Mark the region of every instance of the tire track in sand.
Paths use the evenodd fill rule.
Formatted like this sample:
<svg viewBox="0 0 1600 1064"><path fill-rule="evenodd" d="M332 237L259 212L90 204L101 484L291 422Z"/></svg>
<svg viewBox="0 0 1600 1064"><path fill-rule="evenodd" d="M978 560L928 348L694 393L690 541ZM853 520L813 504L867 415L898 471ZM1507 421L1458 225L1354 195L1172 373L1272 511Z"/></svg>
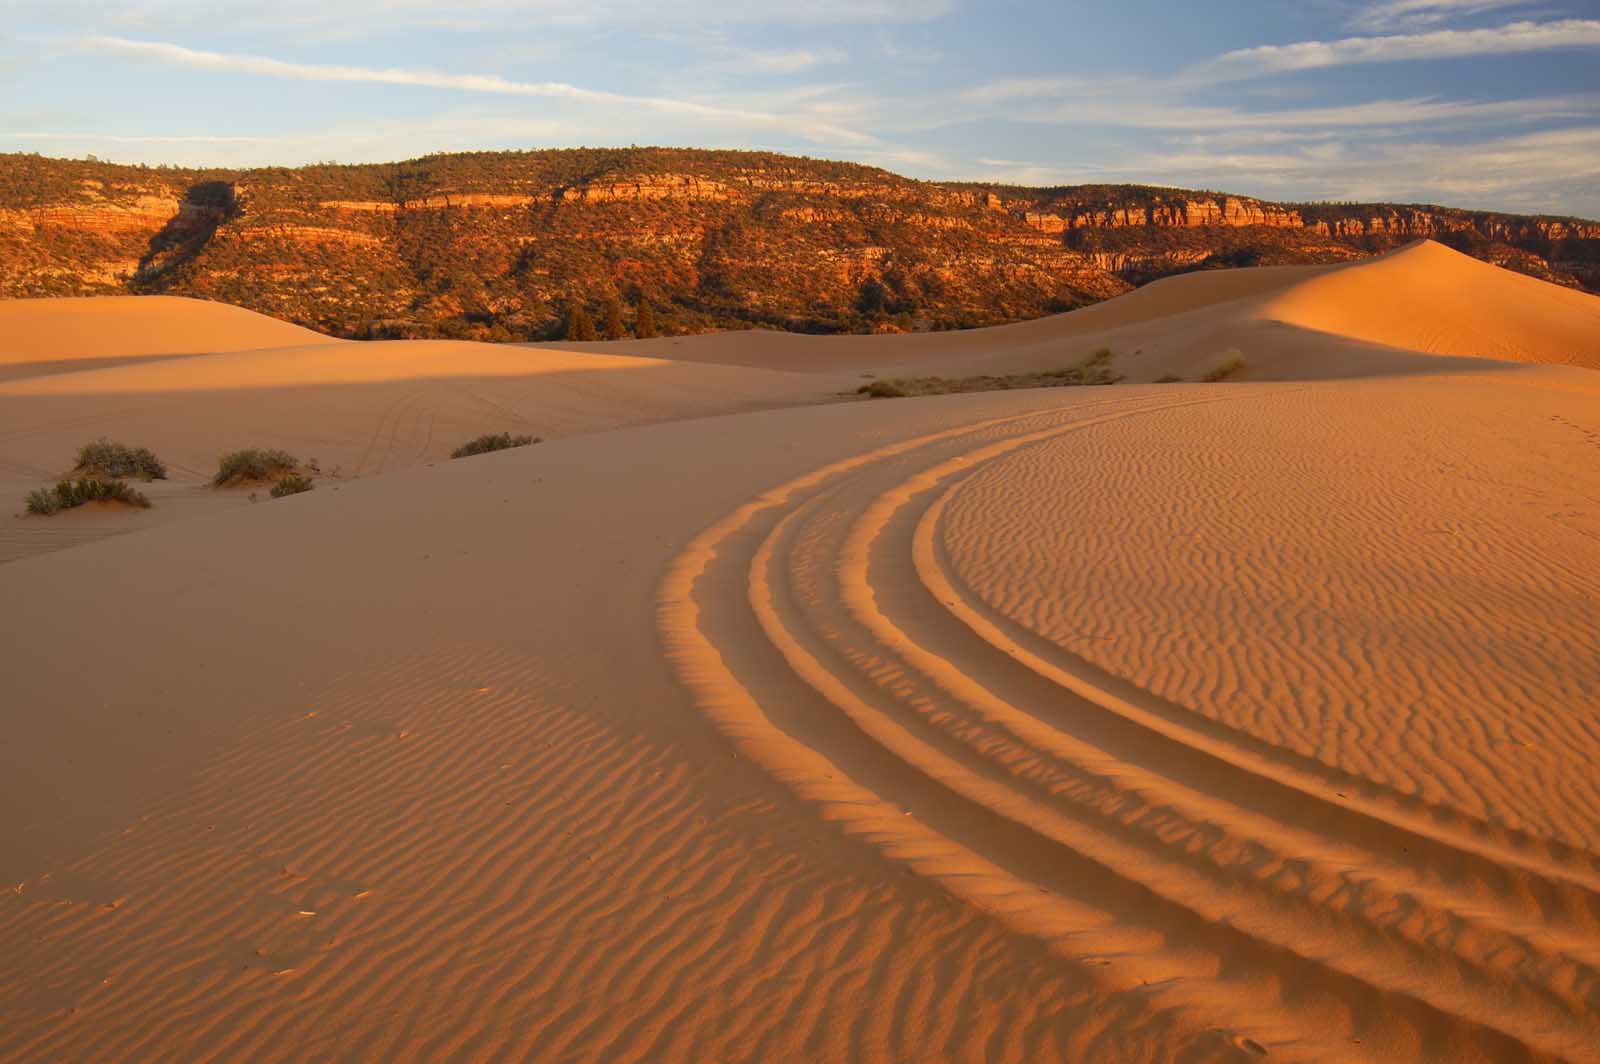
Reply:
<svg viewBox="0 0 1600 1064"><path fill-rule="evenodd" d="M1141 395L1075 404L1050 413L995 419L896 444L825 467L764 493L694 540L662 584L660 618L668 653L705 713L749 755L844 828L982 909L1095 970L1110 991L1137 988L1163 1007L1186 1011L1246 1044L1292 1059L1600 1059L1600 879L1591 856L1552 841L1505 830L1342 773L1156 701L1006 626L948 579L937 534L945 497L975 469L1063 435L1195 404L1246 401L1255 391L1203 398Z"/></svg>

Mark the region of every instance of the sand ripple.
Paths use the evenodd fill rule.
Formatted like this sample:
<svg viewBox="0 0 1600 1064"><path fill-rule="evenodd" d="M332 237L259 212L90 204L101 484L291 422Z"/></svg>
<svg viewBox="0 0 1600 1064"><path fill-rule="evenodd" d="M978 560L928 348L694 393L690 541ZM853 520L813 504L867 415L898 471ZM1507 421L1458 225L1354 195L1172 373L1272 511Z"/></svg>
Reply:
<svg viewBox="0 0 1600 1064"><path fill-rule="evenodd" d="M922 876L1090 969L1111 994L1133 992L1246 1048L1289 1059L1487 1060L1600 1057L1600 863L1583 843L1532 816L1503 817L1356 764L1321 759L1265 728L1198 713L1071 651L1041 617L1069 616L1143 661L1152 644L1127 635L1148 617L1109 593L1085 605L1073 598L1072 554L1058 540L1087 525L1093 545L1136 537L1124 558L1142 559L1141 512L1117 518L1124 491L1159 496L1170 479L1139 487L1146 470L1108 461L1098 480L1078 451L1126 435L1136 450L1176 423L1216 426L1265 406L1293 413L1304 388L1140 392L928 435L828 466L765 493L705 532L677 562L662 589L660 617L669 653L705 713L776 778L821 807L822 815ZM1237 576L1239 595L1266 594L1275 579L1270 561ZM1276 678L1264 649L1233 656L1230 668ZM1554 568L1519 591L1535 598L1569 590ZM1493 698L1467 671L1454 693ZM1597 750L1584 724L1567 724L1572 744ZM1093 496L1089 523L1071 517ZM1373 709L1365 726L1376 734L1385 723ZM1228 672L1205 689L1229 690ZM1126 567L1108 576L1125 587Z"/></svg>

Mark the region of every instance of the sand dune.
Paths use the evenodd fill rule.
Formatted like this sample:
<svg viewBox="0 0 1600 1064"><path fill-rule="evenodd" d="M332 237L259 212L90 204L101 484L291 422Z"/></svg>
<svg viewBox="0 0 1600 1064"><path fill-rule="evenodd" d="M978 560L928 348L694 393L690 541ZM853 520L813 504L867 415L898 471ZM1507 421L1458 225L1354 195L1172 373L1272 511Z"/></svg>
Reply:
<svg viewBox="0 0 1600 1064"><path fill-rule="evenodd" d="M330 337L256 313L224 304L176 297L152 296L135 298L59 298L0 301L0 368L20 363L48 363L210 353L292 345L341 343Z"/></svg>
<svg viewBox="0 0 1600 1064"><path fill-rule="evenodd" d="M1435 354L1465 355L1509 361L1570 364L1600 369L1600 298L1503 270L1427 240L1373 261L1335 270L1287 289L1267 302L1260 313L1275 320L1342 337Z"/></svg>
<svg viewBox="0 0 1600 1064"><path fill-rule="evenodd" d="M1250 363L1249 380L1296 380L1370 376L1378 373L1439 371L1439 357L1600 366L1600 299L1490 266L1428 240L1376 259L1338 266L1303 266L1204 272L1166 278L1104 303L1054 317L991 329L945 333L873 336L810 336L756 332L602 345L577 345L580 349L825 373L857 372L889 377L1033 372L1066 366L1102 346L1113 349L1117 369L1133 381L1152 381L1171 374L1194 380L1236 351Z"/></svg>
<svg viewBox="0 0 1600 1064"><path fill-rule="evenodd" d="M243 447L276 447L317 464L335 478L368 476L446 458L456 446L485 432L514 431L547 439L657 421L827 400L854 383L765 370L471 343L399 341L373 344L334 342L146 359L111 365L109 357L0 381L0 496L17 503L29 489L66 473L79 446L101 435L151 448L167 462L171 479L145 486L157 505L146 512L66 513L45 524L11 513L0 525L0 562L134 528L147 527L248 503L247 492L212 492L207 484L221 454ZM107 300L134 331L148 311L138 299ZM175 310L181 318L209 305L183 300ZM172 333L202 328L210 310ZM263 338L248 332L233 339L241 344Z"/></svg>
<svg viewBox="0 0 1600 1064"><path fill-rule="evenodd" d="M1489 350L1557 361L1591 304L1542 291L1539 317L1490 337L1450 334L1448 293L1419 288L1409 319L1388 300L1414 274L1455 267L1426 246L1361 267L1196 275L1061 320L947 338L839 338L825 374L465 344L295 346L27 376L0 387L0 422L34 427L0 438L0 458L26 469L99 424L146 436L196 465L230 432L346 455L363 474L288 500L229 509L0 565L7 695L0 705L0 948L21 977L0 985L0 1059L522 1059L636 1061L1600 1060L1600 478L1600 377L1588 369L1482 361ZM1144 340L1151 365L1197 354L1196 337L1279 340L1247 356L1272 381L1030 391L815 405L856 378L846 350L878 347L884 364L1015 366L1112 334ZM494 411L571 431L537 448L431 465L439 443ZM1367 269L1389 271L1385 297L1339 307ZM1401 349L1413 324L1434 339Z"/></svg>

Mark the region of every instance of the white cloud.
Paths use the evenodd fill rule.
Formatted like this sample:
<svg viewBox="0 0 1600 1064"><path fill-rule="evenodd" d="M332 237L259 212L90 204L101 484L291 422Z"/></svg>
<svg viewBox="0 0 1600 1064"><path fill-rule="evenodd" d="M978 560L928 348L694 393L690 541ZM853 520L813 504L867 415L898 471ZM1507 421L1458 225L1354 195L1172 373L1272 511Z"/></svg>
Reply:
<svg viewBox="0 0 1600 1064"><path fill-rule="evenodd" d="M196 50L170 43L100 36L85 38L84 44L92 49L168 64L213 71L301 81L391 85L489 95L556 98L583 103L642 108L696 120L754 128L783 128L813 141L867 143L873 138L804 113L768 113L674 98L638 96L584 88L561 82L523 82L492 75L447 73L422 69L298 63L261 56Z"/></svg>
<svg viewBox="0 0 1600 1064"><path fill-rule="evenodd" d="M1488 12L1528 6L1534 0L1380 0L1368 4L1351 19L1351 24L1364 30L1414 29L1447 21L1455 18L1476 15Z"/></svg>
<svg viewBox="0 0 1600 1064"><path fill-rule="evenodd" d="M1186 76L1196 81L1219 82L1265 75L1368 63L1425 60L1525 53L1562 49L1600 47L1600 19L1569 19L1545 22L1522 21L1491 28L1456 30L1446 29L1410 34L1348 38L1332 41L1308 41L1279 45L1265 45L1228 52L1189 69Z"/></svg>
<svg viewBox="0 0 1600 1064"><path fill-rule="evenodd" d="M1264 152L1188 151L1150 153L1124 166L1130 176L1153 176L1193 187L1228 187L1267 196L1364 201L1438 202L1508 209L1548 210L1553 198L1566 202L1569 210L1596 212L1593 183L1600 175L1600 126L1579 126L1470 142L1416 142L1354 145L1336 141L1294 150ZM1587 185L1591 200L1579 199Z"/></svg>
<svg viewBox="0 0 1600 1064"><path fill-rule="evenodd" d="M1382 100L1338 106L1249 111L1228 107L1190 106L1160 98L1075 100L1041 108L1025 108L1007 116L1014 120L1066 125L1099 125L1158 130L1248 130L1412 127L1425 125L1434 130L1496 122L1526 122L1589 117L1600 112L1600 96L1560 96L1491 101L1454 101L1429 98Z"/></svg>
<svg viewBox="0 0 1600 1064"><path fill-rule="evenodd" d="M729 49L725 56L701 68L710 72L739 75L787 75L802 72L823 64L837 62L841 57L840 53L810 49L779 50Z"/></svg>

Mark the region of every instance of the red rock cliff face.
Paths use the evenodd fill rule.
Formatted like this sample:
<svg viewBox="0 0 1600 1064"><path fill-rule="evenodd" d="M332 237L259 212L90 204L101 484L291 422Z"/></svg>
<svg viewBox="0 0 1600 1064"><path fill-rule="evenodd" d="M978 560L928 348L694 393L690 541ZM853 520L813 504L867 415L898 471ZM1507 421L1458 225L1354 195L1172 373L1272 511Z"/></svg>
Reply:
<svg viewBox="0 0 1600 1064"><path fill-rule="evenodd" d="M1472 254L1561 283L1600 289L1600 223L1418 207L1281 205L1244 197L1132 186L1089 186L1044 190L925 183L862 167L765 154L650 150L445 155L402 165L219 172L138 169L26 156L0 156L0 297L123 291L161 291L222 299L340 335L437 335L522 340L552 335L569 303L651 300L659 324L672 331L760 325L805 330L958 327L1017 320L1102 299L1169 272L1212 266L1333 261L1373 254L1420 237L1443 239Z"/></svg>

